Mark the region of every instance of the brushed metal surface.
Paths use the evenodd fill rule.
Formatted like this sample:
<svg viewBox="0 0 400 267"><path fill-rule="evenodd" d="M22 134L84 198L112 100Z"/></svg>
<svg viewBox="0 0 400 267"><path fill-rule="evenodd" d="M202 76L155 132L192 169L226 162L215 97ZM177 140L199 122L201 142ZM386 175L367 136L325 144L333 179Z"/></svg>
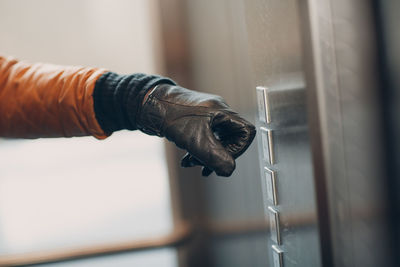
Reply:
<svg viewBox="0 0 400 267"><path fill-rule="evenodd" d="M279 212L274 208L270 206L268 206L268 210L269 214L268 215L269 219L270 231L270 236L272 241L279 245L283 244L282 243L280 231L280 227Z"/></svg>
<svg viewBox="0 0 400 267"><path fill-rule="evenodd" d="M269 129L277 129L286 127L303 126L307 124L306 113L306 90L300 73L285 75L285 79L288 83L283 86L273 87L256 86L259 111L259 119L261 124L265 123L265 127ZM296 78L296 82L292 80Z"/></svg>
<svg viewBox="0 0 400 267"><path fill-rule="evenodd" d="M270 123L271 121L269 109L268 107L267 88L259 86L259 87L255 88L257 89L257 93L258 113L258 118L260 122L266 123Z"/></svg>
<svg viewBox="0 0 400 267"><path fill-rule="evenodd" d="M266 197L269 202L274 205L278 205L278 195L276 187L276 171L269 169L271 168L264 167L264 173L266 189Z"/></svg>
<svg viewBox="0 0 400 267"><path fill-rule="evenodd" d="M384 228L384 195L382 179L382 146L380 114L378 102L378 93L375 37L371 1L325 0L309 0L300 2L304 33L305 63L307 76L308 104L311 141L312 139L314 174L316 187L322 252L324 266L387 266L387 238Z"/></svg>
<svg viewBox="0 0 400 267"><path fill-rule="evenodd" d="M249 224L263 222L271 204L266 195L269 190L263 175L267 166L277 174L276 189L279 201L274 206L279 212L282 259L285 266L387 266L387 236L383 226L384 210L382 181L381 126L377 93L377 74L374 41L374 28L370 1L356 0L278 0L187 0L183 6L186 20L181 25L188 38L188 45L183 47L186 54L184 73L190 73L193 89L222 95L232 107L251 121L258 119L257 128L263 127L273 132L273 166L263 160L262 140L259 130L257 140L237 163L237 170L229 180L213 176L206 179L196 176L194 172L182 171L179 184L186 212L193 215L196 224L208 223L221 228L237 223ZM213 238L206 246L209 266L274 266L273 241L267 236L271 233L258 232L233 238ZM278 100L277 109L290 107L274 118L265 90L296 89L299 94L296 100L288 95ZM263 100L257 108L256 87L262 88ZM300 111L289 116L290 108L297 105ZM304 102L308 115L304 116Z"/></svg>
<svg viewBox="0 0 400 267"><path fill-rule="evenodd" d="M255 87L262 86L276 90L304 88L304 82L301 57L302 52L300 34L297 0L254 0L250 1L228 0L211 0L197 1L186 1L187 21L186 27L189 34L194 89L222 95L232 107L253 123L258 116L256 92ZM273 150L274 160L272 165L278 176L276 187L279 193L280 229L285 266L320 266L318 227L316 219L313 179L309 141L303 113L303 117L294 123L295 127L274 128L273 137ZM247 222L265 220L268 204L263 197L265 193L265 181L261 177L265 163L259 160L262 156L261 144L259 139L237 163L237 169L231 179L223 179L214 176L200 180L204 203L205 220L222 225L234 222ZM266 266L273 264L271 246L273 242L266 233L229 240L214 240L208 248L216 266ZM281 103L289 103L293 99L284 97ZM286 116L291 125L292 116ZM299 106L305 105L300 101L296 101ZM281 118L285 118L283 112Z"/></svg>
<svg viewBox="0 0 400 267"><path fill-rule="evenodd" d="M188 55L184 67L190 61L190 68L183 70L189 73L191 82L187 85L192 89L221 95L237 111L254 124L259 117L255 87L260 86L278 90L304 88L303 66L297 0L201 0L186 0L183 5L185 22L180 24L187 37L187 46L182 49ZM304 113L294 119L282 112L277 123L282 122L282 130L276 124L273 128L273 139L274 165L268 164L262 160L260 130L257 139L245 154L237 160L237 169L228 180L213 175L207 178L202 178L193 171L177 171L178 188L185 214L192 214L193 222L204 232L203 224L210 224L221 228L240 223L244 225L261 224L269 225L266 217L270 203L266 201L265 180L263 176L265 166L270 166L277 174L276 188L279 198L276 208L279 210L280 230L285 267L296 266L320 266L318 227L316 217L313 178L308 132L304 122ZM269 237L270 233L261 231L228 238L218 237L206 238L202 259L207 258L205 266L251 266L258 267L273 266L272 241ZM279 100L281 104L288 103L304 106L304 102L296 101L287 95ZM257 123L257 128L268 125ZM172 54L180 51L171 49Z"/></svg>
<svg viewBox="0 0 400 267"><path fill-rule="evenodd" d="M273 261L273 266L276 267L283 267L283 252L278 246L274 245L272 245Z"/></svg>
<svg viewBox="0 0 400 267"><path fill-rule="evenodd" d="M262 146L260 148L262 151L262 155L263 161L267 163L268 165L272 165L276 163L274 151L274 145L273 143L274 137L273 131L260 126L259 130L259 134L261 137L261 142Z"/></svg>
<svg viewBox="0 0 400 267"><path fill-rule="evenodd" d="M305 109L306 101L305 91L300 90L305 87L303 71L300 24L298 13L297 1L245 1L246 19L249 44L249 54L251 58L253 90L258 86L264 87L273 91L290 92L281 94L283 98L275 98L281 103L276 103L276 107L284 109L274 124L274 117L271 111L271 124L258 123L258 127L273 128L273 144L275 164L271 166L278 176L276 187L279 197L278 207L280 214L280 231L282 242L281 248L285 251L283 256L285 267L292 266L321 266L318 224L316 212L315 197L310 147ZM290 218L301 218L307 218L307 223L303 225L296 224ZM290 89L300 89L293 92L299 92L298 97L291 98ZM273 267L273 254L269 252L269 264ZM264 161L260 161L260 168L267 166ZM269 202L265 201L264 208L267 213L267 207ZM259 147L263 146L258 135ZM263 190L266 196L266 187L264 183ZM268 241L268 246L273 245L273 241ZM291 107L294 112L290 112ZM298 114L295 113L297 108Z"/></svg>

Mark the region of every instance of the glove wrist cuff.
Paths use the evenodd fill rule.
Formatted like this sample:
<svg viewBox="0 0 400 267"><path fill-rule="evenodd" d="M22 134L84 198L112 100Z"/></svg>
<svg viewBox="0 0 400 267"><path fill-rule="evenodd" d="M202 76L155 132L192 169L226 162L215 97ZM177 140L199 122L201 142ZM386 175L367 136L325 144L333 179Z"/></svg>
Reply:
<svg viewBox="0 0 400 267"><path fill-rule="evenodd" d="M110 135L112 132L124 129L133 130L138 129L137 122L137 117L146 93L160 83L167 84L176 84L171 80L162 76L152 75L148 75L139 73L128 75L121 75L111 72L107 72L100 77L96 83L93 96L94 100L94 106L96 117L100 125L106 134Z"/></svg>
<svg viewBox="0 0 400 267"><path fill-rule="evenodd" d="M163 87L168 87L172 85L166 84L162 83L164 84L159 84L154 87L147 92L143 98L142 105L138 113L137 122L138 129L147 134L152 135L156 135L160 137L164 136L162 135L162 126L165 118L166 112L165 108L154 95L160 91L158 90L163 90Z"/></svg>

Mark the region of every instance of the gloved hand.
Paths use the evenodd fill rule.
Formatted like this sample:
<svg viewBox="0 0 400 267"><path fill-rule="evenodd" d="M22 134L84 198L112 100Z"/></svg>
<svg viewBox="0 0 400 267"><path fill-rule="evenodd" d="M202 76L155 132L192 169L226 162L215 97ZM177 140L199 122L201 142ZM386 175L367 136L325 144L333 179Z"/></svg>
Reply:
<svg viewBox="0 0 400 267"><path fill-rule="evenodd" d="M147 134L165 137L181 148L189 152L182 160L181 164L184 168L199 165L204 166L202 174L208 176L212 171L221 176L230 176L235 168L235 159L245 151L254 139L255 133L255 127L232 111L222 98L215 95L196 92L175 85L174 81L167 78L155 75L148 75L139 73L127 75L120 75L111 71L101 76L96 83L93 96L96 118L104 132L109 136L115 131L125 129L132 130L139 129Z"/></svg>
<svg viewBox="0 0 400 267"><path fill-rule="evenodd" d="M256 131L253 125L241 117L228 106L220 96L192 91L178 86L167 84L159 84L154 89L150 90L144 98L136 116L137 127L142 131L148 134L164 137L173 142L179 147L188 151L180 164L184 167L191 167L197 165L204 165L202 173L206 177L214 171L220 176L230 176L235 168L235 159L244 153L254 139Z"/></svg>

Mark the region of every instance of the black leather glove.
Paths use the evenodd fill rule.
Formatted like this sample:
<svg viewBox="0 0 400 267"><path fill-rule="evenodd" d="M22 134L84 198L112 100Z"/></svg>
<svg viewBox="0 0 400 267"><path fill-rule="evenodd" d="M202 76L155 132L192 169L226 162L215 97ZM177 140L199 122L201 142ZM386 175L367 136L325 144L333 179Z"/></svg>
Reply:
<svg viewBox="0 0 400 267"><path fill-rule="evenodd" d="M241 155L249 146L255 137L255 127L250 123L242 118L227 105L221 97L214 95L192 91L181 87L167 84L162 84L155 87L145 98L141 107L138 111L136 124L138 128L142 131L148 134L164 137L173 142L180 148L187 150L188 154L182 159L181 165L184 167L191 167L196 165L200 165L204 166L202 174L207 177L214 170L218 176L230 176L235 168L235 159Z"/></svg>
<svg viewBox="0 0 400 267"><path fill-rule="evenodd" d="M173 81L162 76L139 74L121 75L111 72L103 74L96 83L93 97L96 117L103 130L109 135L116 131L123 129L133 130L138 129L148 134L165 137L181 148L189 152L182 160L181 166L188 167L199 165L204 166L202 174L208 176L212 171L221 176L230 176L235 168L235 159L245 151L254 139L255 133L255 126L238 116L219 96L192 91L175 85Z"/></svg>

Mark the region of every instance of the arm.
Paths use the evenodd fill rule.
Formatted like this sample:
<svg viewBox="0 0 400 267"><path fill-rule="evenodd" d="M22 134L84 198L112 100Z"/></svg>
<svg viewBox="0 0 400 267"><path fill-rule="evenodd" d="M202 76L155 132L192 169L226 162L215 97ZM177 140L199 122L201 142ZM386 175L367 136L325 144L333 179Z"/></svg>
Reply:
<svg viewBox="0 0 400 267"><path fill-rule="evenodd" d="M107 136L96 120L93 105L93 93L96 81L106 71L101 69L77 67L65 67L47 64L30 64L9 58L0 57L0 136L5 137L18 138L65 137L92 135L101 139Z"/></svg>
<svg viewBox="0 0 400 267"><path fill-rule="evenodd" d="M133 130L138 129L147 134L165 137L179 147L188 151L182 162L182 167L203 166L203 175L208 175L213 171L222 176L229 176L235 168L235 161L248 147L255 137L255 127L232 110L220 96L196 92L178 86L171 80L162 76L141 74L121 75L101 69L77 67L65 67L46 64L30 64L0 57L0 136L24 138L85 136L92 135L99 139L104 139L115 131L124 129Z"/></svg>

